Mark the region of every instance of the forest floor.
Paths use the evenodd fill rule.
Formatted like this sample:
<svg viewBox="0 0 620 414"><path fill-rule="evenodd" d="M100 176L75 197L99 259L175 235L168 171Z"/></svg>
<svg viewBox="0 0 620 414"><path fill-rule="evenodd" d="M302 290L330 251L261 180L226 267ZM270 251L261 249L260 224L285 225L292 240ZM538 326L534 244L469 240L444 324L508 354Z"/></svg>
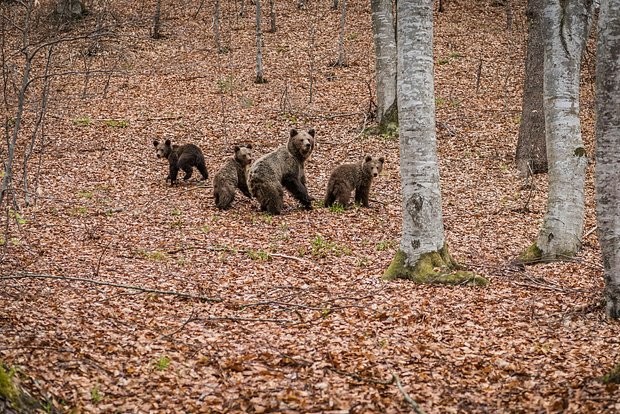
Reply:
<svg viewBox="0 0 620 414"><path fill-rule="evenodd" d="M44 151L38 150L31 175L37 201L12 217L0 265L0 359L23 375L23 382L62 411L96 413L266 412L381 413L412 412L411 398L427 413L620 413L620 389L602 384L601 377L620 361L620 325L606 320L601 302L604 283L595 226L592 164L588 167L586 232L581 253L574 261L517 268L510 262L536 238L546 206L546 175L537 176L529 187L516 173L514 158L519 121L526 38L523 0L513 1L513 26L507 30L505 9L489 1L449 1L445 12L435 14L435 41L437 132L446 237L451 254L461 263L492 282L486 288L417 285L406 280L385 282L380 279L399 246L402 219L398 139L361 134L370 124L374 63L369 1L349 0L345 39L347 66L333 67L338 55L339 12L329 9L331 1L309 1L306 10L297 10L296 1L277 2L277 32L264 34L265 84L255 84L255 18L252 10L240 17L237 2L224 2L221 39L227 53L216 53L212 18L213 2L164 1L161 40L149 38L151 2L109 1L118 35L98 44L59 45L56 55L69 74L54 81L47 112ZM332 167L370 154L386 156L384 171L372 186L370 208L302 210L289 196L282 216L260 214L257 203L238 194L232 209L221 213L214 206L211 178L238 143L252 142L257 157L285 143L291 128L316 129L317 147L306 168L310 194L321 200ZM205 153L211 179L171 186L166 183L167 163L154 157L153 139L198 143ZM587 153L593 155L593 55L591 46L585 57L582 110ZM92 24L93 14L71 28L69 34ZM37 278L39 274L75 279Z"/></svg>

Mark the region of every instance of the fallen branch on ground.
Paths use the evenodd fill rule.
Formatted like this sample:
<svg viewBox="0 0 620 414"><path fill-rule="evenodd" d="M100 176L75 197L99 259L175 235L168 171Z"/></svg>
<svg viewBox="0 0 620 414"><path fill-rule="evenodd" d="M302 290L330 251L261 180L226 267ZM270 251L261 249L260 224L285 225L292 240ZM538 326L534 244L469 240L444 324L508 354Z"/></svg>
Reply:
<svg viewBox="0 0 620 414"><path fill-rule="evenodd" d="M251 250L226 247L214 246L188 246L168 251L166 252L169 254L175 254L183 251L190 250L196 250L219 251L233 253L240 253L247 254L251 252ZM311 263L311 262L305 259L297 257L284 254L278 253L265 252L265 254L271 257L277 257L287 259L294 260L302 262Z"/></svg>
<svg viewBox="0 0 620 414"><path fill-rule="evenodd" d="M48 279L83 282L97 285L114 287L118 288L135 290L147 293L176 296L210 302L221 302L222 298L214 298L182 292L157 290L138 286L113 283L77 277L73 277L52 275L27 273L16 273L18 274L10 275L0 276L0 282L1 280L34 279Z"/></svg>
<svg viewBox="0 0 620 414"><path fill-rule="evenodd" d="M393 372L392 373L392 378L393 382L395 382L399 390L403 396L406 401L411 405L414 411L418 414L425 414L425 413L419 405L403 388L399 378L397 374Z"/></svg>

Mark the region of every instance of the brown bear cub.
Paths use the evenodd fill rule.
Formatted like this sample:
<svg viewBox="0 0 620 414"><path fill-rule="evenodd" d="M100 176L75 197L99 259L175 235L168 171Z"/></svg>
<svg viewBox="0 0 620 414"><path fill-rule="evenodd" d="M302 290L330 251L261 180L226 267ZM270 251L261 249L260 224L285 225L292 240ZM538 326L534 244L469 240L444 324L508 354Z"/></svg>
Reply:
<svg viewBox="0 0 620 414"><path fill-rule="evenodd" d="M361 163L353 164L344 164L335 168L331 174L328 183L326 195L324 201L324 206L329 207L336 203L348 208L352 191L355 191L355 201L365 207L369 207L369 193L372 180L380 174L382 170L384 161L384 157L374 158L368 154Z"/></svg>
<svg viewBox="0 0 620 414"><path fill-rule="evenodd" d="M203 153L200 148L193 144L177 145L172 145L169 138L163 144L154 139L153 143L156 149L156 154L158 158L166 158L169 162L169 173L166 180L173 184L177 183L177 177L179 170L183 170L185 173L183 180L188 180L192 175L194 166L198 169L204 179L208 179L208 174Z"/></svg>
<svg viewBox="0 0 620 414"><path fill-rule="evenodd" d="M315 145L315 132L313 128L306 132L291 129L287 146L282 146L258 159L250 168L248 179L248 184L251 194L259 201L261 210L273 215L279 215L283 209L284 188L289 192L308 210L312 209L311 203L312 199L307 193L304 164L311 154Z"/></svg>
<svg viewBox="0 0 620 414"><path fill-rule="evenodd" d="M228 160L220 170L216 174L214 178L214 194L216 207L221 210L228 209L233 202L237 187L245 196L252 198L247 185L247 171L252 161L252 144L242 146L234 146L234 156Z"/></svg>

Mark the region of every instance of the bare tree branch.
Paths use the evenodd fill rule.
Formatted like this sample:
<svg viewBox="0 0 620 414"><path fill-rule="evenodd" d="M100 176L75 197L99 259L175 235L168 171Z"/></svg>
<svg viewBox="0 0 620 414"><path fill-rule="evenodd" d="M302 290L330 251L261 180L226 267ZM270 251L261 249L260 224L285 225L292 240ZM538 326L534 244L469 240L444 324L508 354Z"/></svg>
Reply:
<svg viewBox="0 0 620 414"><path fill-rule="evenodd" d="M393 372L392 371L392 376L393 382L395 382L399 390L403 396L405 400L406 401L411 405L414 411L418 414L425 414L425 413L419 405L404 389L397 374Z"/></svg>
<svg viewBox="0 0 620 414"><path fill-rule="evenodd" d="M52 275L28 273L15 273L17 274L0 276L0 281L4 280L33 279L49 279L71 281L82 282L97 285L115 287L125 289L137 290L141 292L175 296L209 302L221 302L224 301L220 298L207 297L202 295L197 295L189 293L173 291L167 291L147 288L139 286L120 284L89 279L77 277L73 277Z"/></svg>

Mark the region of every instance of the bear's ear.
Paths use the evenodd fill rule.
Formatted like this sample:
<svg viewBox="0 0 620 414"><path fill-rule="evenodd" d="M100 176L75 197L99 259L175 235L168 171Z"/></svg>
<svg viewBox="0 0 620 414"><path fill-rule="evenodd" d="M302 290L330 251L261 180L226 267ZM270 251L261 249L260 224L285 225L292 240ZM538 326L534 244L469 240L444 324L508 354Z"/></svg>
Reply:
<svg viewBox="0 0 620 414"><path fill-rule="evenodd" d="M380 157L379 160L379 161L382 165L384 162L384 157Z"/></svg>
<svg viewBox="0 0 620 414"><path fill-rule="evenodd" d="M296 129L291 129L290 132L290 136L291 138L297 135L298 135L298 133Z"/></svg>
<svg viewBox="0 0 620 414"><path fill-rule="evenodd" d="M153 145L156 147L158 147L159 143L157 140L153 140Z"/></svg>
<svg viewBox="0 0 620 414"><path fill-rule="evenodd" d="M309 131L308 129L308 134L312 136L313 138L315 135L315 131L314 129L310 129Z"/></svg>
<svg viewBox="0 0 620 414"><path fill-rule="evenodd" d="M372 156L368 155L366 155L365 158L365 162L370 162L372 160Z"/></svg>
<svg viewBox="0 0 620 414"><path fill-rule="evenodd" d="M247 143L246 148L251 149L252 149L252 144L248 144Z"/></svg>
<svg viewBox="0 0 620 414"><path fill-rule="evenodd" d="M169 139L168 138L165 142L166 147L167 146L170 146L171 144L171 140Z"/></svg>
<svg viewBox="0 0 620 414"><path fill-rule="evenodd" d="M240 149L240 147L239 146L235 146L234 148L234 152L237 153Z"/></svg>

